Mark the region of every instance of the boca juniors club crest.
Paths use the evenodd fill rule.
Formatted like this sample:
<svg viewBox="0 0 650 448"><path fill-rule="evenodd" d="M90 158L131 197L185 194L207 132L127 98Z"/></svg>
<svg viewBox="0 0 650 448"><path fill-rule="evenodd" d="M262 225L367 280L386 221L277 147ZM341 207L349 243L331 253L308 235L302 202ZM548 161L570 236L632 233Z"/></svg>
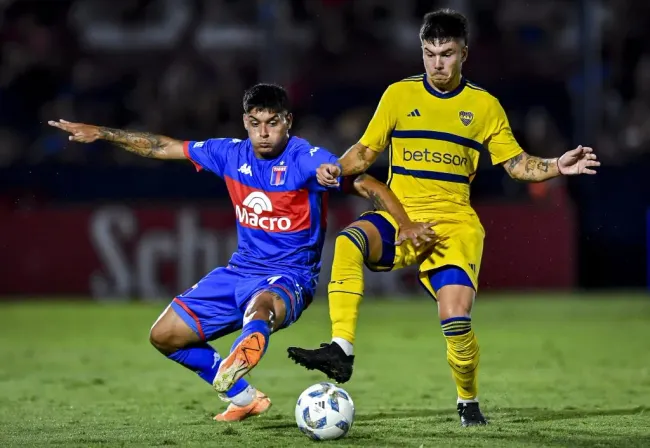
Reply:
<svg viewBox="0 0 650 448"><path fill-rule="evenodd" d="M460 121L466 126L467 126L473 121L474 115L472 112L464 111L460 111L459 114Z"/></svg>
<svg viewBox="0 0 650 448"><path fill-rule="evenodd" d="M287 171L287 167L282 161L280 164L272 167L272 173L270 183L273 186L279 186L284 184L286 179Z"/></svg>

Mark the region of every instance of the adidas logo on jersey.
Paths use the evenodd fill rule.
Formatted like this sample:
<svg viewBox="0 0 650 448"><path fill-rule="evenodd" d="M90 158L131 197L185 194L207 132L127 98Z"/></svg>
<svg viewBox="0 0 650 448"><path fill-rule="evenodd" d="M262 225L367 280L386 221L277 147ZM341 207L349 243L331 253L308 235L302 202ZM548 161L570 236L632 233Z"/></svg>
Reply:
<svg viewBox="0 0 650 448"><path fill-rule="evenodd" d="M272 202L267 195L260 191L254 191L247 196L243 202L243 207L236 205L236 214L239 222L245 224L250 227L257 227L266 230L274 231L278 230L285 231L291 227L291 220L286 217L277 217L261 216L262 214L272 212L273 208Z"/></svg>
<svg viewBox="0 0 650 448"><path fill-rule="evenodd" d="M420 117L421 115L418 109L414 109L413 111L406 115L409 117Z"/></svg>

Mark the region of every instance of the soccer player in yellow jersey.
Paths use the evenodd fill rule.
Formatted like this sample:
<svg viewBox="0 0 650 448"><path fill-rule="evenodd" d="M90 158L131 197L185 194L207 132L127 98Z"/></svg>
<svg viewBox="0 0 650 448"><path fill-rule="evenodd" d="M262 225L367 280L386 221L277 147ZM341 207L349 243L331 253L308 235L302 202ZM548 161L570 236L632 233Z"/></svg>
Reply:
<svg viewBox="0 0 650 448"><path fill-rule="evenodd" d="M561 175L595 174L593 168L600 165L591 148L580 146L555 159L543 159L525 153L513 136L505 112L497 99L462 76L461 69L468 55L468 30L466 17L456 12L446 9L426 14L420 32L425 74L410 77L390 85L383 95L372 119L363 137L334 164L321 165L318 172L319 180L323 185L336 185L336 177L363 173L389 145L390 167L388 184L403 204L412 221L435 222L436 245L406 242L396 246L400 226L384 211L367 212L337 236L329 292L329 304L333 330L333 341L313 350L290 347L289 357L309 369L318 369L340 383L349 380L352 374L353 348L358 311L363 293L363 265L382 272L419 263L419 279L425 289L436 299L443 333L447 342L447 357L457 389L457 408L463 427L487 423L478 406L477 371L479 360L479 346L471 325L471 312L476 292L483 248L484 230L470 203L470 185L476 173L480 154L488 153L493 164L501 164L512 178L520 181L539 182Z"/></svg>

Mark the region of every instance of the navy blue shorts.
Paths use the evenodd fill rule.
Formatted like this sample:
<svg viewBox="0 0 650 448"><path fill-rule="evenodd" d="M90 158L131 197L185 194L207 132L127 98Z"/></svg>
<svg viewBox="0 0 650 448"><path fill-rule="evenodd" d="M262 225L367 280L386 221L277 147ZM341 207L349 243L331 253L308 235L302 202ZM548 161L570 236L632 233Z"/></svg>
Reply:
<svg viewBox="0 0 650 448"><path fill-rule="evenodd" d="M242 328L244 313L250 302L261 292L270 291L278 295L284 300L286 308L286 316L281 328L285 328L295 322L310 303L314 293L304 285L301 279L285 274L271 275L249 274L230 267L221 267L212 271L195 285L172 301L171 306L174 310L202 340L213 340Z"/></svg>

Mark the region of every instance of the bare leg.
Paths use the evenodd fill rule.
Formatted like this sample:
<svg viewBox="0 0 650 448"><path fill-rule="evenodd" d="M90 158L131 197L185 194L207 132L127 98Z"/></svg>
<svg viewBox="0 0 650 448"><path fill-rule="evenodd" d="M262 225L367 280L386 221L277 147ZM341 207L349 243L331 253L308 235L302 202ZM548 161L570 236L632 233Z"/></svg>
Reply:
<svg viewBox="0 0 650 448"><path fill-rule="evenodd" d="M202 342L200 338L185 322L174 310L170 305L161 314L152 327L150 333L150 342L158 351L167 356L184 347Z"/></svg>

